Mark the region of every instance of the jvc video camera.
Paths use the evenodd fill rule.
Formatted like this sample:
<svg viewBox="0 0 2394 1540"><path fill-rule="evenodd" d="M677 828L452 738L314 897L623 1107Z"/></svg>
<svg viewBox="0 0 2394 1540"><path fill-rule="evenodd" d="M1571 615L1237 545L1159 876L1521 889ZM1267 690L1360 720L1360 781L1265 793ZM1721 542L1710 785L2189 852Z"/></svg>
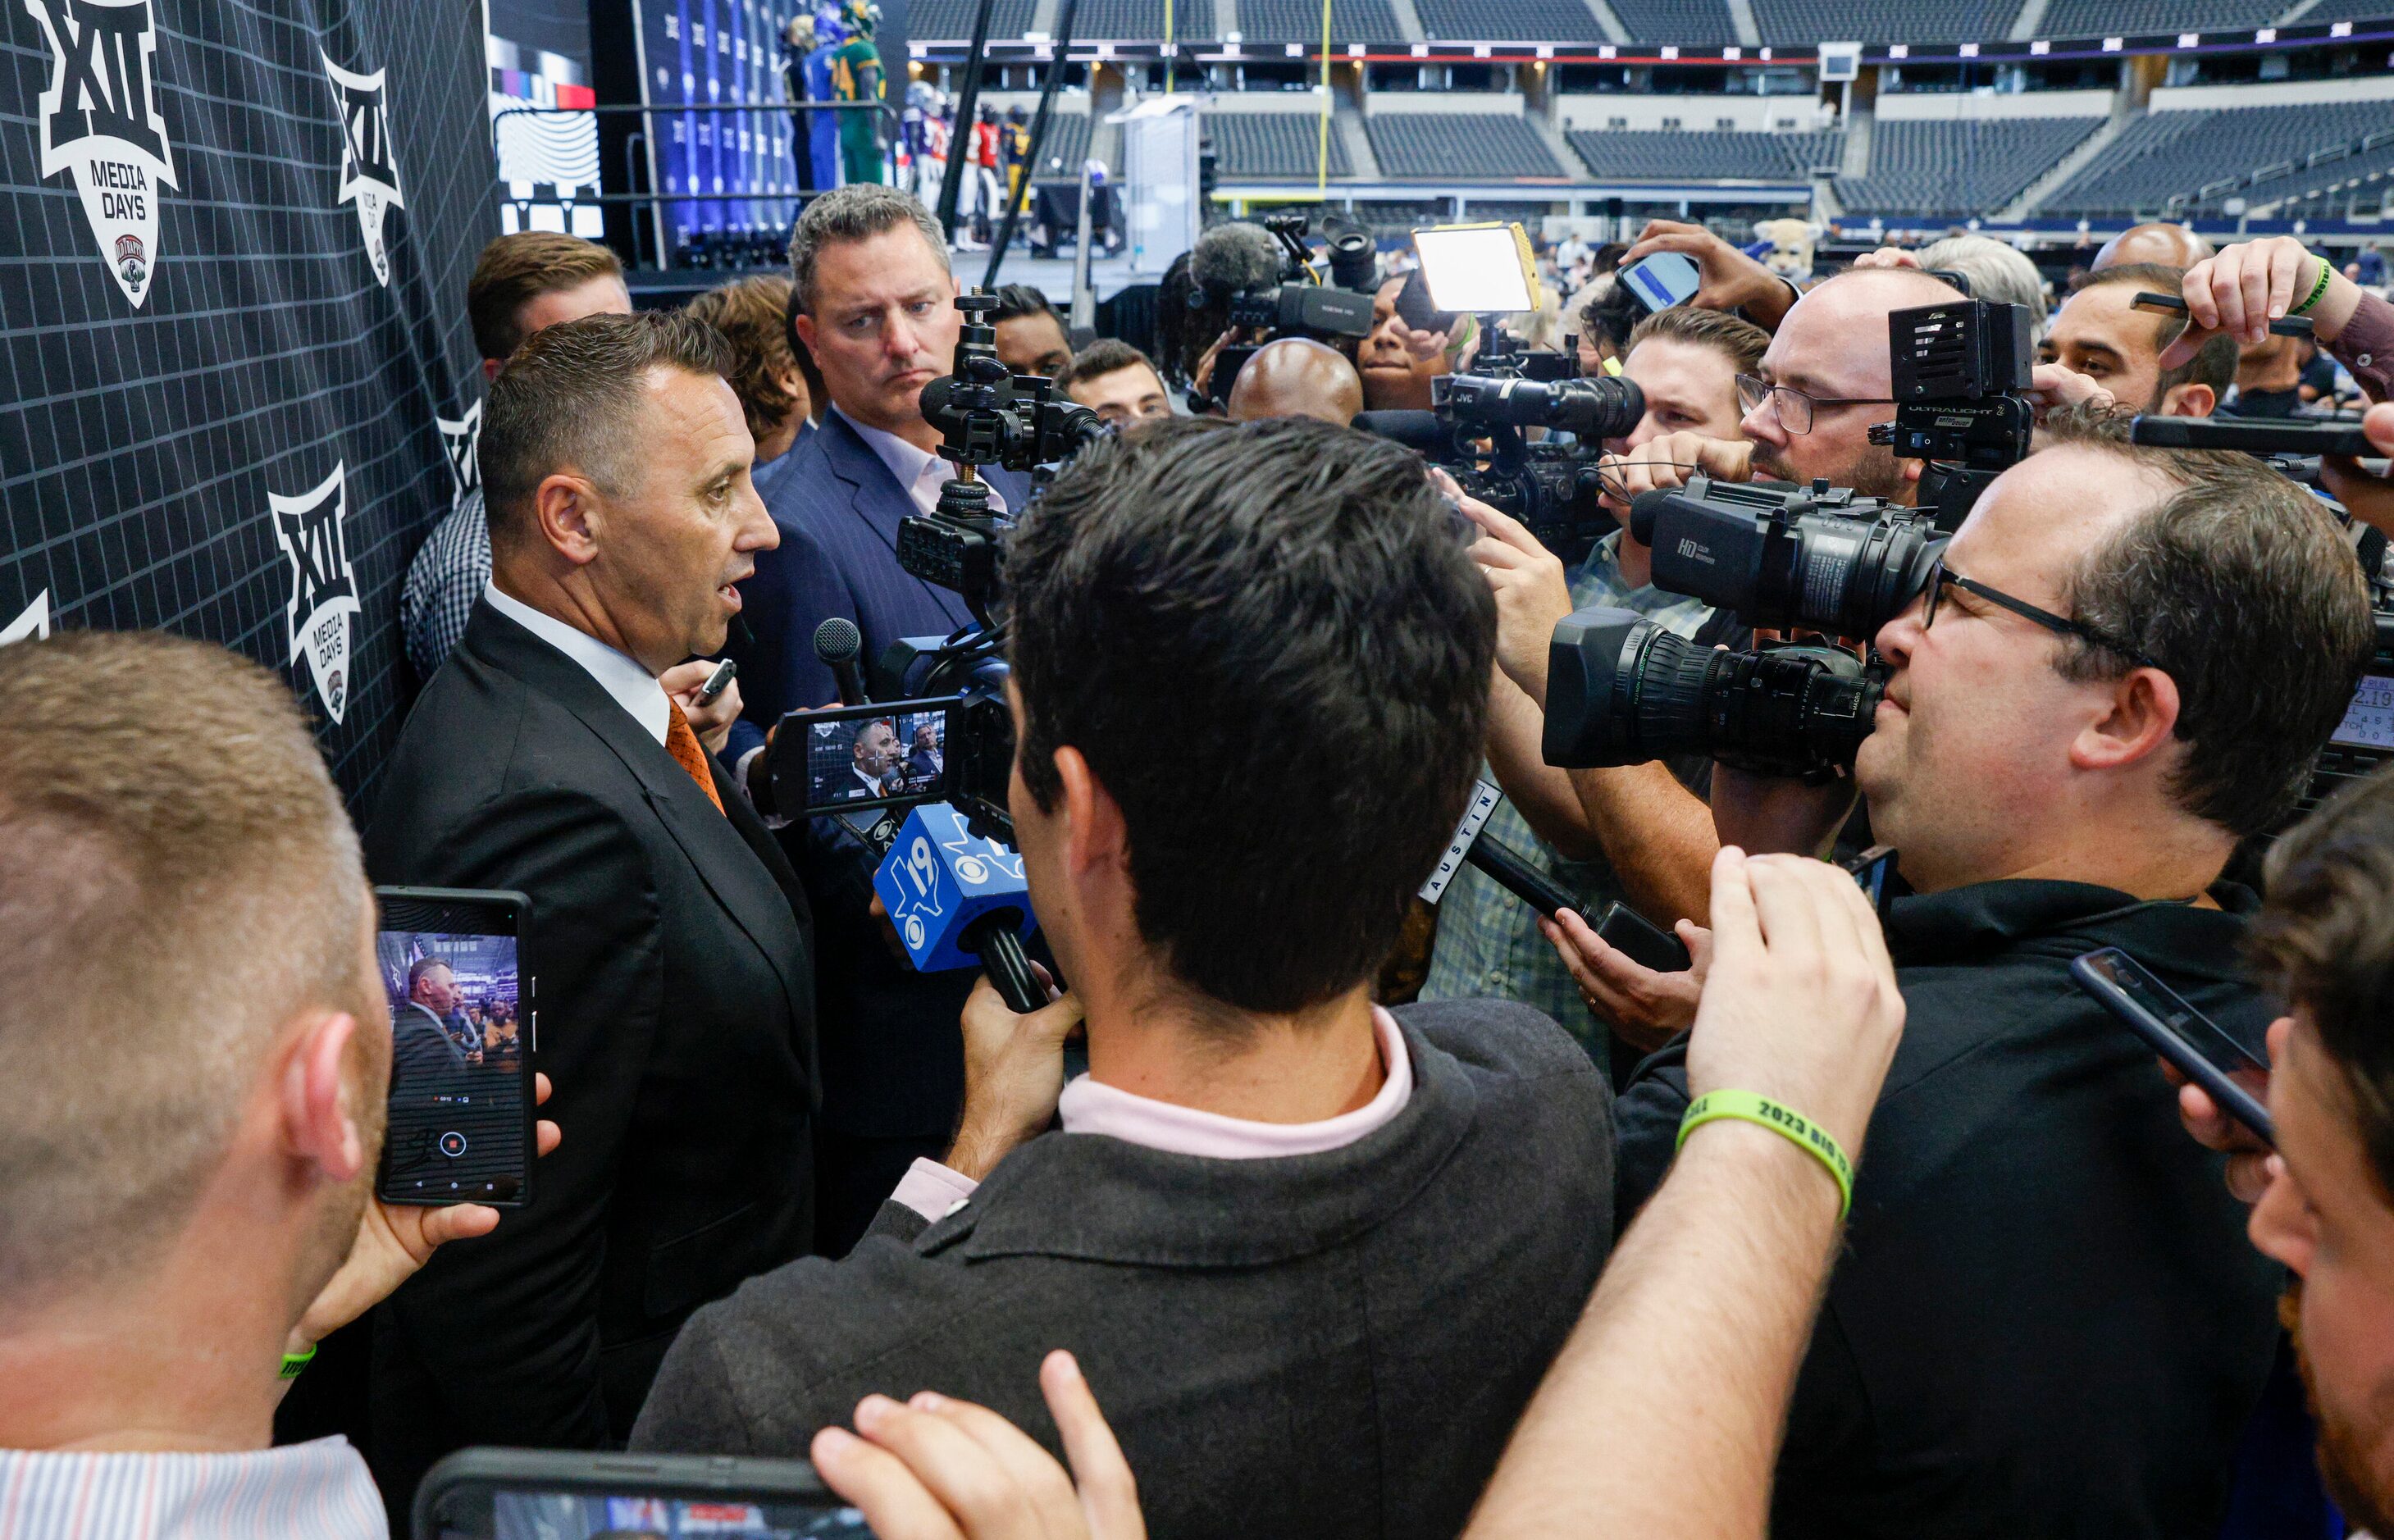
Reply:
<svg viewBox="0 0 2394 1540"><path fill-rule="evenodd" d="M1653 585L1735 612L1749 626L1808 630L1867 641L1920 591L1945 540L1932 514L1815 481L1809 489L1721 481L1697 475L1680 488L1642 494L1633 504L1629 531L1651 551Z"/></svg>
<svg viewBox="0 0 2394 1540"><path fill-rule="evenodd" d="M959 295L954 303L965 316L953 373L926 383L919 397L923 415L943 437L938 453L958 467L931 514L908 516L901 520L897 553L901 569L924 580L962 593L975 615L986 624L996 597L1000 546L1006 520L993 512L976 467L990 464L1026 473L1068 458L1110 431L1093 410L1055 396L1050 379L1012 374L997 356L987 316L999 303L993 295Z"/></svg>
<svg viewBox="0 0 2394 1540"><path fill-rule="evenodd" d="M1952 533L1993 479L2028 455L2033 426L2033 408L2024 396L2032 385L2033 322L2026 307L1968 298L1944 305L1893 311L1889 316L1892 392L1898 409L1893 422L1872 427L1871 440L1901 456L1927 462L1919 485L1919 505L1934 512L1938 528Z"/></svg>

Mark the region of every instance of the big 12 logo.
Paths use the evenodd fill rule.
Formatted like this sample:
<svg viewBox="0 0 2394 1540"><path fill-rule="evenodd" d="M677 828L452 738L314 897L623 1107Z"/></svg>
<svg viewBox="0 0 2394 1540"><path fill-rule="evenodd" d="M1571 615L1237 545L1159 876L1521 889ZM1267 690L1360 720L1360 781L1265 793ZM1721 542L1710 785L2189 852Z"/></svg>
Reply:
<svg viewBox="0 0 2394 1540"><path fill-rule="evenodd" d="M76 185L95 242L123 293L137 309L145 303L158 263L159 189L178 186L165 123L156 108L151 67L157 39L151 0L23 0L43 29L52 52L52 71L37 109L44 179L66 171Z"/></svg>

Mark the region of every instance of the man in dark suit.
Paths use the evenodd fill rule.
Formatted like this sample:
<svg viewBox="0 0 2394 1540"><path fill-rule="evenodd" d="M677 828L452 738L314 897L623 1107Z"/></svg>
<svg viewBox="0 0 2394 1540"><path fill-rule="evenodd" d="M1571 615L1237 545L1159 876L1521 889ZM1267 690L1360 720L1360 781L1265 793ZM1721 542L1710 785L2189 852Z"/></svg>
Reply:
<svg viewBox="0 0 2394 1540"><path fill-rule="evenodd" d="M796 1455L869 1392L939 1388L1055 1440L1034 1386L1041 1358L1059 1346L1076 1354L1138 1475L1154 1533L1451 1536L1459 1531L1539 1378L1578 1316L1607 1251L1611 1145L1606 1081L1559 1026L1527 1007L1489 1001L1376 1008L1370 986L1464 805L1481 749L1494 609L1411 454L1368 435L1292 419L1246 425L1168 424L1081 455L1015 530L1007 556L1018 748L1010 804L1032 899L1074 993L1018 1019L983 985L965 1020L973 1092L945 1163L917 1162L849 1257L796 1261L696 1314L666 1359L633 1439L638 1448ZM1063 1038L1085 1023L1090 1073L1063 1086ZM1306 722L1321 752L1289 758L1285 722ZM1363 761L1388 768L1359 786L1349 768Z"/></svg>
<svg viewBox="0 0 2394 1540"><path fill-rule="evenodd" d="M494 571L461 642L415 706L384 777L366 842L368 868L383 883L522 890L530 898L525 969L526 1033L574 1136L539 1172L533 1200L493 1240L443 1254L383 1310L375 1339L375 1461L384 1494L400 1514L429 1459L466 1442L594 1448L621 1443L671 1336L693 1307L806 1250L811 1240L810 1110L817 1096L809 911L796 875L656 677L692 655L718 649L755 556L776 537L748 480L752 441L726 383L720 336L688 318L593 316L537 333L493 385L480 447Z"/></svg>
<svg viewBox="0 0 2394 1540"><path fill-rule="evenodd" d="M922 386L951 369L961 324L944 241L933 217L911 196L882 185L855 185L826 193L808 205L791 239L796 332L826 410L820 429L757 479L782 538L741 587L753 639L735 646L746 706L730 755L741 765L784 712L835 701L838 687L812 649L815 627L833 615L857 624L867 665L900 637L944 636L972 620L961 596L904 572L895 557L900 520L932 508L954 467L934 454L940 441L918 408ZM872 856L835 822L819 819L791 836L805 843L800 863L822 930L824 1099L820 1145L820 1244L835 1256L859 1235L912 1159L942 1151L962 1098L962 1060L955 1025L970 974L918 975L889 954L870 915ZM984 474L995 505L1019 513L1028 497L1024 478L993 468Z"/></svg>
<svg viewBox="0 0 2394 1540"><path fill-rule="evenodd" d="M943 769L943 754L937 731L931 723L927 721L916 724L912 746L906 759L906 772L909 780L936 781Z"/></svg>

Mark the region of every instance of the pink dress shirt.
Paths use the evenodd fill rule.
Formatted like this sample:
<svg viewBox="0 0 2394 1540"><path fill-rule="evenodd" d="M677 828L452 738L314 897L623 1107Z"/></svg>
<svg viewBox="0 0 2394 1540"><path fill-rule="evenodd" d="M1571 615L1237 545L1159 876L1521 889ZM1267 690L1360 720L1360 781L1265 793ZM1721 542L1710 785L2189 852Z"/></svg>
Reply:
<svg viewBox="0 0 2394 1540"><path fill-rule="evenodd" d="M1059 1116L1066 1135L1102 1135L1160 1152L1226 1160L1275 1158L1322 1153L1351 1144L1390 1122L1408 1102L1414 1085L1409 1054L1394 1017L1375 1005L1372 1016L1386 1078L1381 1088L1364 1107L1327 1119L1299 1124L1278 1124L1233 1118L1135 1095L1081 1074L1064 1087L1059 1100ZM970 1198L978 1184L943 1165L917 1158L890 1196L929 1221L943 1218Z"/></svg>

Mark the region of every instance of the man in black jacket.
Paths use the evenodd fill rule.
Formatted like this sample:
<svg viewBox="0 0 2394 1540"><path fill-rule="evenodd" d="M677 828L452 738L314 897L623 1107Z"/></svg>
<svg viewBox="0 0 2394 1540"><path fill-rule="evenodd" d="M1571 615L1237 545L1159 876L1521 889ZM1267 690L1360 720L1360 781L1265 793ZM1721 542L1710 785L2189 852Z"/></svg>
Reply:
<svg viewBox="0 0 2394 1540"><path fill-rule="evenodd" d="M2372 641L2365 586L2346 543L2307 494L2251 460L2133 449L2122 425L2057 414L2053 444L2006 474L1979 503L1924 595L1875 638L1896 669L1855 770L1878 837L1896 846L1909 887L1886 921L1908 1022L1872 1124L1848 1239L1793 1402L1771 1532L1783 1536L2162 1536L2216 1533L2235 1444L2272 1362L2280 1271L2242 1245L2243 1214L2219 1183L2219 1163L2186 1141L2151 1052L2070 979L2072 957L2120 946L2256 1050L2270 1010L2239 967L2238 945L2255 899L2218 877L2237 840L2282 822L2348 699ZM1625 1222L1663 1177L1687 1099L1681 1046L1650 1059L1622 1099L1620 1216ZM1807 843L1833 823L1773 836L1737 824L1715 783L1723 839L1751 847Z"/></svg>
<svg viewBox="0 0 2394 1540"><path fill-rule="evenodd" d="M777 846L655 678L693 653L719 649L753 553L775 538L748 479L752 448L716 332L681 317L594 316L540 331L493 385L480 450L495 568L461 642L417 704L382 783L365 849L369 871L385 884L519 889L529 896L524 1030L557 1090L551 1112L574 1129L564 1153L542 1164L531 1202L491 1240L442 1254L387 1306L377 1325L375 1394L376 1476L399 1513L428 1460L464 1442L593 1448L622 1442L672 1335L693 1308L807 1249L811 1236L810 1110L817 1092L809 929L803 892Z"/></svg>
<svg viewBox="0 0 2394 1540"><path fill-rule="evenodd" d="M1141 1483L1155 1534L1444 1535L1456 1533L1594 1281L1610 1238L1611 1135L1605 1082L1560 1029L1527 1007L1484 1001L1379 1010L1369 987L1462 809L1480 745L1493 653L1493 603L1416 458L1385 441L1309 421L1167 425L1083 454L1009 536L1018 749L1009 801L1034 905L1073 994L1018 1020L983 986L966 1012L966 1121L943 1165L919 1160L850 1257L788 1266L695 1315L663 1367L633 1441L639 1448L795 1455L872 1391L939 1390L987 1403L1054 1444L1035 1371L1051 1348L1071 1348L1097 1388ZM1090 1073L1061 1086L1060 1045L1085 1012Z"/></svg>

